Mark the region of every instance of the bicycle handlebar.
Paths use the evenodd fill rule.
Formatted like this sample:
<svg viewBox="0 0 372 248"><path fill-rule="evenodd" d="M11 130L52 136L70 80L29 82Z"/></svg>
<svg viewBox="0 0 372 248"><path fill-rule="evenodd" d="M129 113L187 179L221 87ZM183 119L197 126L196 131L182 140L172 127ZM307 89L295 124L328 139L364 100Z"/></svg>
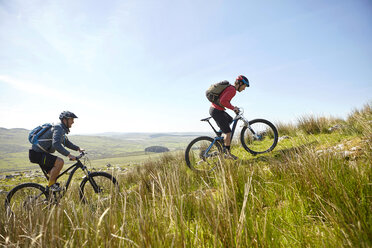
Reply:
<svg viewBox="0 0 372 248"><path fill-rule="evenodd" d="M81 159L85 154L86 156L86 152L80 152L80 154L74 158L77 160Z"/></svg>
<svg viewBox="0 0 372 248"><path fill-rule="evenodd" d="M234 119L238 119L242 117L243 117L244 111L244 109L243 108L239 108L239 111L236 115Z"/></svg>

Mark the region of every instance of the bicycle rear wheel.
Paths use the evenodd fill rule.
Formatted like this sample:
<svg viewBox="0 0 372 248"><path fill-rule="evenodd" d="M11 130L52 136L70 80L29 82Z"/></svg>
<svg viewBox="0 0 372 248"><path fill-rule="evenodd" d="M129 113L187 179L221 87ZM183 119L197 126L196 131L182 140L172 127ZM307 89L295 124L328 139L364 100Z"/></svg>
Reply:
<svg viewBox="0 0 372 248"><path fill-rule="evenodd" d="M266 120L262 119L257 119L249 121L249 126L244 126L241 132L241 142L244 149L254 155L265 153L273 150L277 144L278 140L278 132L275 126L270 122Z"/></svg>
<svg viewBox="0 0 372 248"><path fill-rule="evenodd" d="M25 212L33 211L41 206L46 206L48 202L48 195L45 188L42 185L34 183L25 183L17 186L10 191L7 196L5 200L5 207L8 214L21 214Z"/></svg>
<svg viewBox="0 0 372 248"><path fill-rule="evenodd" d="M108 173L104 172L92 172L89 176L84 178L80 185L80 198L83 202L88 204L95 203L112 202L118 196L119 192L119 186L117 181L115 177Z"/></svg>
<svg viewBox="0 0 372 248"><path fill-rule="evenodd" d="M201 136L191 141L187 147L185 153L185 158L187 166L192 169L196 171L209 171L213 169L218 165L219 157L222 153L222 148L220 143L212 138L207 136Z"/></svg>

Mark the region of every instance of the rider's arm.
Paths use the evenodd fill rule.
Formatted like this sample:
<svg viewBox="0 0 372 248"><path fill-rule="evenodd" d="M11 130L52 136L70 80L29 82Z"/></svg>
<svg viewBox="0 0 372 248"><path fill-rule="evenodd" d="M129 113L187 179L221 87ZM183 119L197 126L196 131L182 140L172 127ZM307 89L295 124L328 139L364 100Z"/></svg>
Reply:
<svg viewBox="0 0 372 248"><path fill-rule="evenodd" d="M236 92L236 91L235 87L231 86L232 87L228 87L221 95L220 98L220 102L222 105L223 106L232 110L234 110L235 107L230 103L231 99L235 96Z"/></svg>
<svg viewBox="0 0 372 248"><path fill-rule="evenodd" d="M67 156L71 153L63 147L62 144L64 137L65 132L63 130L61 126L56 125L54 128L53 132L52 141L52 146L60 153L65 156Z"/></svg>
<svg viewBox="0 0 372 248"><path fill-rule="evenodd" d="M77 151L81 150L80 149L79 147L75 145L71 142L68 140L67 136L65 136L65 140L64 145L70 149Z"/></svg>

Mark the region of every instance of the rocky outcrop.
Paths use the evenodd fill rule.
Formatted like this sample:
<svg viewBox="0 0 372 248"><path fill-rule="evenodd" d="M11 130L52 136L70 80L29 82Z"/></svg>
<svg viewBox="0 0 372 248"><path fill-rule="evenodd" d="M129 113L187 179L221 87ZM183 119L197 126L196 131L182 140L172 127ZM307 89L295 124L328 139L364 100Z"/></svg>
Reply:
<svg viewBox="0 0 372 248"><path fill-rule="evenodd" d="M355 159L358 155L361 150L362 152L362 148L361 147L357 145L353 145L351 141L347 141L349 142L339 144L325 149L317 150L316 153L317 155L336 154L334 155L338 154L342 156L347 159Z"/></svg>
<svg viewBox="0 0 372 248"><path fill-rule="evenodd" d="M279 142L286 139L291 139L291 137L289 136L281 136L280 138L279 136L278 142Z"/></svg>

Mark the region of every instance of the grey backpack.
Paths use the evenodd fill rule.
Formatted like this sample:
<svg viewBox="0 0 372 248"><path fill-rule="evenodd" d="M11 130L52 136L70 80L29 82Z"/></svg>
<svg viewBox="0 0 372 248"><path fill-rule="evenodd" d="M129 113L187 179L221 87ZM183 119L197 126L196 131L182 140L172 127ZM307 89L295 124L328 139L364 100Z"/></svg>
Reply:
<svg viewBox="0 0 372 248"><path fill-rule="evenodd" d="M227 87L231 85L228 81L225 80L218 83L211 85L206 92L206 96L209 101L220 106L222 106L219 100L220 95Z"/></svg>

